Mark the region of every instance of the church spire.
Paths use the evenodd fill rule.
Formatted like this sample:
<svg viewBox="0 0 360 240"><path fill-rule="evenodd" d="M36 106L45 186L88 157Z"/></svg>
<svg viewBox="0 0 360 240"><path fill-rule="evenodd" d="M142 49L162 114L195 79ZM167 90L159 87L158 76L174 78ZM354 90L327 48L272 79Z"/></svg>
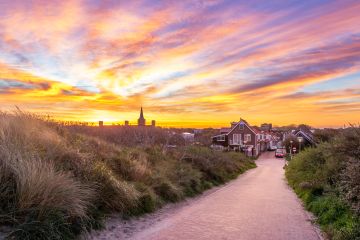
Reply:
<svg viewBox="0 0 360 240"><path fill-rule="evenodd" d="M141 105L140 118L140 119L144 119L143 113L143 109Z"/></svg>
<svg viewBox="0 0 360 240"><path fill-rule="evenodd" d="M146 122L145 117L144 119L143 109L141 105L140 116L138 120L138 126L145 126Z"/></svg>

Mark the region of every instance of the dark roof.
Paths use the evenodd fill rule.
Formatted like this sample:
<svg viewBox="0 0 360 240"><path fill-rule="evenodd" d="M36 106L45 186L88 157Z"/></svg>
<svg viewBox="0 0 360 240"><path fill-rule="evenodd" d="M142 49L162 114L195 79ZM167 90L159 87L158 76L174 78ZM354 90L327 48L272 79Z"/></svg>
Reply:
<svg viewBox="0 0 360 240"><path fill-rule="evenodd" d="M223 133L227 132L226 133L230 131L232 129L230 128L220 128L220 132L225 132Z"/></svg>
<svg viewBox="0 0 360 240"><path fill-rule="evenodd" d="M315 144L315 142L313 138L313 136L311 132L306 132L302 130L296 130L293 134L294 136L298 136L300 135L302 136L307 140L313 144Z"/></svg>

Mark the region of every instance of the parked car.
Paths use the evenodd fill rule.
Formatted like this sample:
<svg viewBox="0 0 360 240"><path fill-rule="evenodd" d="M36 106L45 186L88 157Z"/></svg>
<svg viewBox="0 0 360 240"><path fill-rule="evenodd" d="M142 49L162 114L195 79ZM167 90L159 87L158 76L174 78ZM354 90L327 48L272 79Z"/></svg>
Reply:
<svg viewBox="0 0 360 240"><path fill-rule="evenodd" d="M274 151L278 148L276 146L272 146L267 150L272 151Z"/></svg>
<svg viewBox="0 0 360 240"><path fill-rule="evenodd" d="M286 154L285 149L276 149L275 153L275 157L277 158L281 158L285 157Z"/></svg>

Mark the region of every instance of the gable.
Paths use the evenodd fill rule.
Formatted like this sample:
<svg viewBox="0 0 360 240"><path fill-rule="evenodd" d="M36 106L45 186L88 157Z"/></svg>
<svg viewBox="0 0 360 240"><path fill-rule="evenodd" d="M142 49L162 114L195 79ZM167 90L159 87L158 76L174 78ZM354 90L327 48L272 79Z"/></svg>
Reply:
<svg viewBox="0 0 360 240"><path fill-rule="evenodd" d="M242 131L245 129L241 129L241 125L245 128L249 130L251 132L256 135L255 131L244 121L242 120L238 122L226 135L229 135L234 132Z"/></svg>
<svg viewBox="0 0 360 240"><path fill-rule="evenodd" d="M306 140L313 144L315 143L313 139L303 132L301 131L298 132L294 135L298 137L300 134L301 136L302 137L306 139Z"/></svg>

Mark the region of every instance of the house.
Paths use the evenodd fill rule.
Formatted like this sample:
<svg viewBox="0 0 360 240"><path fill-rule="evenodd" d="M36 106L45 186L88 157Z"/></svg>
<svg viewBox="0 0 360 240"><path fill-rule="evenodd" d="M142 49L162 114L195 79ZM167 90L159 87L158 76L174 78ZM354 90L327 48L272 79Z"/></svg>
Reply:
<svg viewBox="0 0 360 240"><path fill-rule="evenodd" d="M213 136L212 139L212 147L219 149L224 149L240 151L244 151L247 155L251 156L255 156L259 155L260 151L260 145L258 141L259 139L258 132L249 125L248 122L241 118L239 122L232 122L230 128L224 128L220 129L219 135Z"/></svg>
<svg viewBox="0 0 360 240"><path fill-rule="evenodd" d="M303 130L299 129L301 130L296 130L292 132L292 135L296 137L298 140L298 141L300 140L304 147L311 146L315 146L315 144L316 144L311 131L307 131Z"/></svg>
<svg viewBox="0 0 360 240"><path fill-rule="evenodd" d="M269 131L265 131L260 127L254 126L252 127L257 134L257 141L259 145L260 151L263 152L269 150L270 150L272 143L272 135Z"/></svg>

